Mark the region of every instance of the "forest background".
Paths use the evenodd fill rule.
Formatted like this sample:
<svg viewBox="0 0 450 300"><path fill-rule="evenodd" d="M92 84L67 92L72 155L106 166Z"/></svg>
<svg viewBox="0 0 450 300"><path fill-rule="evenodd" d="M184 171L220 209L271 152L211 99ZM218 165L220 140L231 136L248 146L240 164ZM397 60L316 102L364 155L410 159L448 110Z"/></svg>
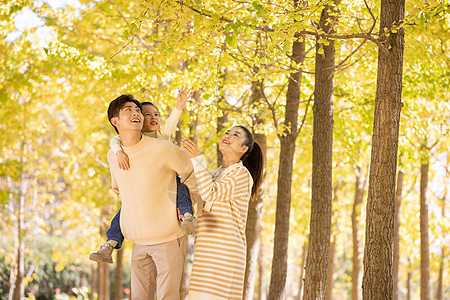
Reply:
<svg viewBox="0 0 450 300"><path fill-rule="evenodd" d="M114 265L96 265L87 258L104 240L109 221L120 206L119 198L111 190L106 156L110 139L115 133L107 120L106 111L109 102L121 94L130 93L142 101L151 101L158 106L164 120L174 107L178 87L191 86L194 92L182 115L173 141L189 136L199 144L212 169L221 163L216 144L221 133L234 124L242 124L252 129L266 156L266 174L260 197L250 205L248 233L249 246L245 293L247 299L299 299L308 293L308 277L315 268L312 257L309 270L307 261L312 213L311 202L318 193L314 192L313 127L320 123L319 98L328 89L328 110L323 123L329 124L324 149L330 149L329 173L323 179L330 202L324 211L329 224L324 223L326 251L322 252L326 286L319 287L322 299L361 299L363 246L366 240L366 211L377 89L378 56L393 50L384 40L404 33L404 44L400 126L398 133L397 175L395 205L395 226L390 226L393 261L389 267L394 299L450 299L448 213L450 181L449 140L450 110L449 69L450 23L448 1L407 1L401 20L386 27L381 27L383 1L237 1L171 0L167 1L77 0L13 0L0 3L0 144L0 299L59 299L76 298L121 299L129 296L130 243L116 255ZM182 292L185 296L193 250L191 237ZM331 67L317 67L332 55ZM319 140L314 149L323 149Z"/></svg>

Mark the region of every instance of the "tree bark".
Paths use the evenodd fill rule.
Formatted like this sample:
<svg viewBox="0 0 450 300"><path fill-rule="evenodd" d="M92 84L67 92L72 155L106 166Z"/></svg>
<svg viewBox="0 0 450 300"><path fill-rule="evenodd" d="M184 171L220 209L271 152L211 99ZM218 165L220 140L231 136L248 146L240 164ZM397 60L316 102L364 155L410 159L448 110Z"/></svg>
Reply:
<svg viewBox="0 0 450 300"><path fill-rule="evenodd" d="M243 299L253 300L255 286L258 257L259 244L260 240L263 199L264 193L264 178L263 181L258 192L257 198L249 201L248 214L246 228L247 252ZM261 147L264 157L266 157L267 148L266 135L257 133L258 127L264 124L264 120L258 117L254 117L253 131L254 141L258 143ZM262 96L263 90L263 81L254 81L252 84L252 93L251 100L253 104L259 102L264 97Z"/></svg>
<svg viewBox="0 0 450 300"><path fill-rule="evenodd" d="M319 42L319 36L316 45L316 53L315 74L313 134L312 187L309 252L306 264L305 288L304 299L309 300L324 299L326 295L331 229L332 207L332 154L333 132L333 93L334 83L335 53L334 40L329 40L328 46ZM336 13L334 6L326 5L323 9L318 27L326 33L332 33L334 22L337 22ZM341 0L335 0L333 5L338 5ZM323 54L320 54L320 49L323 49Z"/></svg>
<svg viewBox="0 0 450 300"><path fill-rule="evenodd" d="M109 274L109 269L108 264L104 263L98 263L98 300L109 300L110 298L109 285L110 281Z"/></svg>
<svg viewBox="0 0 450 300"><path fill-rule="evenodd" d="M401 109L403 52L404 48L404 32L402 28L388 36L384 35L384 28L390 29L404 18L405 0L381 0L380 27L380 40L389 50L383 51L379 48L378 61L377 88L376 92L372 146L366 219L366 233L364 255L363 299L393 299L393 281L392 272L393 252L395 193L399 127Z"/></svg>
<svg viewBox="0 0 450 300"><path fill-rule="evenodd" d="M330 300L332 299L333 279L334 265L336 242L336 237L334 234L333 240L330 245L328 269L327 287L326 292L326 300Z"/></svg>
<svg viewBox="0 0 450 300"><path fill-rule="evenodd" d="M97 290L98 285L98 281L97 268L96 269L97 264L92 264L91 271L91 281L90 286L91 284L91 290L89 295L89 299L92 300L94 299L94 294L97 293L98 289Z"/></svg>
<svg viewBox="0 0 450 300"><path fill-rule="evenodd" d="M265 289L264 272L265 271L264 264L264 245L260 239L259 251L258 262L258 282L257 295L256 299L261 300L267 298L265 297L265 293L266 287Z"/></svg>
<svg viewBox="0 0 450 300"><path fill-rule="evenodd" d="M293 158L295 150L295 143L298 133L298 112L300 96L300 88L302 76L302 70L290 74L288 82L288 88L286 97L285 118L285 123L286 129L280 137L280 141L281 145L277 185L277 194L276 215L274 241L274 246L271 276L268 299L275 300L279 299L284 300L287 274L287 263L289 231L289 222L291 198L291 190L293 167ZM305 53L305 40L298 32L294 36L298 39L293 43L292 60L299 64L304 61Z"/></svg>
<svg viewBox="0 0 450 300"><path fill-rule="evenodd" d="M439 273L437 290L436 294L437 294L436 300L442 300L443 298L443 276L444 266L445 254L445 250L444 246L441 246L441 259L439 265L440 265L439 269ZM442 219L446 220L445 219L445 203L446 195L446 191L445 189L445 193L442 198ZM447 171L448 172L448 168ZM448 173L447 174L448 177Z"/></svg>
<svg viewBox="0 0 450 300"><path fill-rule="evenodd" d="M180 286L180 299L182 300L187 299L189 290L190 277L189 266L193 263L194 247L194 239L188 236L188 238L185 261L183 270L182 279ZM190 132L197 132L197 121L190 125ZM194 99L198 102L200 99L200 92L195 92L194 95Z"/></svg>
<svg viewBox="0 0 450 300"><path fill-rule="evenodd" d="M429 252L428 221L428 206L427 201L428 179L429 162L427 161L421 163L421 170L420 193L420 226L421 240L420 245L421 261L420 265L421 273L421 283L420 287L421 293L421 300L426 300L430 299L430 271Z"/></svg>
<svg viewBox="0 0 450 300"><path fill-rule="evenodd" d="M393 257L393 299L398 300L398 287L399 275L398 271L399 265L399 258L400 258L399 254L400 236L399 232L401 222L400 217L401 199L403 184L403 180L404 174L402 170L399 170L397 176L397 184L395 200L395 204L394 227L394 234Z"/></svg>
<svg viewBox="0 0 450 300"><path fill-rule="evenodd" d="M359 220L361 212L361 205L363 201L364 194L366 182L366 177L364 178L361 168L357 167L356 173L355 190L354 202L352 212L351 218L352 222L352 236L353 246L352 269L352 300L360 300L360 272L361 268L360 253L360 243L358 234L360 225Z"/></svg>
<svg viewBox="0 0 450 300"><path fill-rule="evenodd" d="M305 242L303 246L302 256L301 258L300 273L299 282L298 291L297 295L296 300L300 300L302 299L304 283L304 275L305 265L308 249L308 245L306 241Z"/></svg>
<svg viewBox="0 0 450 300"><path fill-rule="evenodd" d="M406 299L408 300L411 300L411 278L412 276L411 271L408 270L407 277L407 295Z"/></svg>
<svg viewBox="0 0 450 300"><path fill-rule="evenodd" d="M194 252L194 242L193 238L188 237L187 249L186 250L185 264L183 270L182 281L180 287L180 299L183 300L187 299L188 294L189 290L190 274L189 269L189 265L192 264Z"/></svg>
<svg viewBox="0 0 450 300"><path fill-rule="evenodd" d="M123 274L123 254L124 248L122 247L121 249L117 251L116 256L116 263L115 278L114 283L115 281L114 292L114 300L121 300L122 298L123 286L122 282Z"/></svg>
<svg viewBox="0 0 450 300"><path fill-rule="evenodd" d="M14 235L15 248L15 265L11 268L10 275L10 287L8 295L8 300L20 300L24 298L25 287L23 282L24 274L24 253L25 249L24 242L24 221L25 199L29 185L24 168L25 142L20 142L20 161L21 169L19 189L17 198L14 205L16 214L16 223ZM11 185L11 190L15 190L14 189ZM24 123L24 128L27 126Z"/></svg>

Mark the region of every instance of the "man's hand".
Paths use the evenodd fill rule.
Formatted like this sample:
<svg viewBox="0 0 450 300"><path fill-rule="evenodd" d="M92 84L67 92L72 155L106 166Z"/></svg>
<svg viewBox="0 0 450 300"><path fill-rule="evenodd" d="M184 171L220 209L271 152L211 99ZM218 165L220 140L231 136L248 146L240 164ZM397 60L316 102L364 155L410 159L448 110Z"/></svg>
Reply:
<svg viewBox="0 0 450 300"><path fill-rule="evenodd" d="M129 159L127 154L122 150L118 150L116 154L118 162L119 168L123 170L128 170L130 167Z"/></svg>
<svg viewBox="0 0 450 300"><path fill-rule="evenodd" d="M182 110L184 106L188 99L192 97L191 89L185 86L182 86L178 93L176 107L178 110Z"/></svg>
<svg viewBox="0 0 450 300"><path fill-rule="evenodd" d="M197 145L192 141L188 139L183 139L181 142L181 148L185 150L189 155L192 158L196 157L202 154L201 153L201 152Z"/></svg>

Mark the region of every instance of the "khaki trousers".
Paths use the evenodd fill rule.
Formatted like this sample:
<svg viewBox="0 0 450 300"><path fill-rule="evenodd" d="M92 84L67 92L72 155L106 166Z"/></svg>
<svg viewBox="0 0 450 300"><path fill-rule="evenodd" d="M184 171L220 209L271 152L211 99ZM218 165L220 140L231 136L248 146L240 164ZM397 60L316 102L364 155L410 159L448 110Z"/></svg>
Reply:
<svg viewBox="0 0 450 300"><path fill-rule="evenodd" d="M186 252L187 236L185 236L165 243L150 245L139 245L133 244L131 263L131 291L133 300L154 300L156 295L158 300L180 300L179 292L184 265Z"/></svg>

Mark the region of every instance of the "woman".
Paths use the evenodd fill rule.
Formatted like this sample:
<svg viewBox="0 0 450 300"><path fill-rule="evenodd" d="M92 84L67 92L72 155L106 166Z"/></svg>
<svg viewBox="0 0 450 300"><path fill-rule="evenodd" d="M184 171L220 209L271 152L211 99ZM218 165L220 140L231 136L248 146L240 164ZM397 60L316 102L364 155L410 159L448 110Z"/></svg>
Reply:
<svg viewBox="0 0 450 300"><path fill-rule="evenodd" d="M220 141L219 148L223 156L222 166L208 173L205 160L197 146L191 141L186 139L182 141L182 148L186 150L191 157L203 205L199 205L197 229L194 251L194 259L189 292L189 300L242 299L246 261L246 241L245 230L247 218L248 203L256 194L262 178L263 166L263 159L261 150L258 144L254 142L251 134L244 126L235 126L226 132Z"/></svg>

